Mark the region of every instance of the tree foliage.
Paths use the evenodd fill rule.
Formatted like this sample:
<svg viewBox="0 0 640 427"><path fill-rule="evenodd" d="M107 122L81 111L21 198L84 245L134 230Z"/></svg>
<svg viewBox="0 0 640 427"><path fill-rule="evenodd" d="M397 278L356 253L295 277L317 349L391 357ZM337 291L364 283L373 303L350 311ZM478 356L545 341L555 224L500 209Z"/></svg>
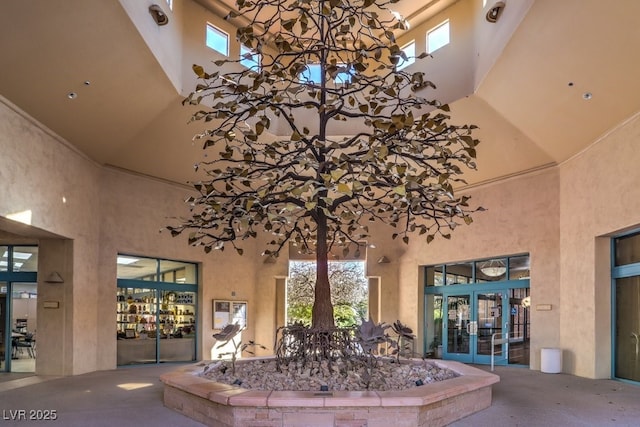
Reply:
<svg viewBox="0 0 640 427"><path fill-rule="evenodd" d="M331 326L327 254L332 246L360 242L369 236L369 224L378 220L395 228L392 236L408 243L410 234L416 232L429 242L439 235L447 238L458 223L472 223L467 196L455 197L453 186L462 181L463 169L474 169L477 141L472 136L473 125L450 125L449 107L427 97L434 86L421 71L399 70L396 65L407 58L396 42L395 32L407 30L407 24L389 9L396 0L237 0L238 11L230 13L229 20L240 15L249 22L237 30L236 39L261 57L261 67L242 68L235 59L215 61L212 72L197 64L192 67L199 80L195 90L183 102L201 106L191 119L211 123L210 129L197 136L205 149L216 149L218 154L198 165L207 177L194 185L198 195L189 199L192 216L169 228L175 236L189 230L189 243L203 246L206 252L231 246L242 255L241 241L265 232L273 236L263 254L274 257L291 242L301 251L316 253L318 269L314 315L315 326Z"/></svg>

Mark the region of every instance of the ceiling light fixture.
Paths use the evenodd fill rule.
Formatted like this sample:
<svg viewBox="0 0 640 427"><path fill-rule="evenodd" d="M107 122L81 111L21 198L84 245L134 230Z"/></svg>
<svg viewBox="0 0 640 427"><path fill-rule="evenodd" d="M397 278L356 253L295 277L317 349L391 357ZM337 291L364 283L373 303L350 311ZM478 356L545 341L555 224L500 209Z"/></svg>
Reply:
<svg viewBox="0 0 640 427"><path fill-rule="evenodd" d="M499 260L490 260L490 261L483 263L481 267L480 266L480 271L487 276L492 277L497 277L501 276L506 273L506 268L503 261Z"/></svg>
<svg viewBox="0 0 640 427"><path fill-rule="evenodd" d="M123 265L127 265L132 264L138 261L139 261L139 259L130 257L122 256L117 256L117 264Z"/></svg>
<svg viewBox="0 0 640 427"><path fill-rule="evenodd" d="M156 4L152 4L154 5L149 6L149 12L154 20L158 26L162 26L167 25L169 21L168 17L164 12L160 6Z"/></svg>
<svg viewBox="0 0 640 427"><path fill-rule="evenodd" d="M505 2L503 1L498 1L492 6L486 14L486 20L491 23L493 23L497 22L505 7Z"/></svg>
<svg viewBox="0 0 640 427"><path fill-rule="evenodd" d="M592 99L593 96L591 92L585 92L582 96L584 100L588 100Z"/></svg>

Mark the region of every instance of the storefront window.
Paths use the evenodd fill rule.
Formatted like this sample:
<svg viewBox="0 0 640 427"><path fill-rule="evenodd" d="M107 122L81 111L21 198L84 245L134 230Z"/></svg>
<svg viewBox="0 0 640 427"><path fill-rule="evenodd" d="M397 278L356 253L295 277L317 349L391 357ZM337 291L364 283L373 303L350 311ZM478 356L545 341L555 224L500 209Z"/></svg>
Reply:
<svg viewBox="0 0 640 427"><path fill-rule="evenodd" d="M161 281L173 283L186 284L197 284L197 279L196 274L197 272L195 264L186 263L182 262L165 260L160 260Z"/></svg>
<svg viewBox="0 0 640 427"><path fill-rule="evenodd" d="M521 256L509 257L509 280L521 280L530 278L530 274L529 255L525 255Z"/></svg>
<svg viewBox="0 0 640 427"><path fill-rule="evenodd" d="M426 286L433 286L470 284L492 282L529 279L530 273L529 260L530 258L528 254L508 257L502 257L456 263L452 264L429 266L425 267L426 278Z"/></svg>
<svg viewBox="0 0 640 427"><path fill-rule="evenodd" d="M25 272L37 272L38 254L38 246L0 246L0 252L1 256L0 261L0 271Z"/></svg>
<svg viewBox="0 0 640 427"><path fill-rule="evenodd" d="M614 241L615 249L614 247L615 257L615 266L630 265L628 264L640 263L640 233L634 234L617 238Z"/></svg>
<svg viewBox="0 0 640 427"><path fill-rule="evenodd" d="M465 262L463 263L452 264L446 266L446 281L447 285L464 284L473 283L473 262Z"/></svg>
<svg viewBox="0 0 640 427"><path fill-rule="evenodd" d="M8 271L9 261L8 256L9 258L8 247L9 246L0 246L0 253L2 256L0 259L0 271Z"/></svg>
<svg viewBox="0 0 640 427"><path fill-rule="evenodd" d="M431 266L426 268L426 286L440 286L444 285L444 266Z"/></svg>
<svg viewBox="0 0 640 427"><path fill-rule="evenodd" d="M118 365L186 361L196 360L197 296L197 265L185 262L139 257L128 255L118 255L118 279L116 323L118 344L117 349Z"/></svg>

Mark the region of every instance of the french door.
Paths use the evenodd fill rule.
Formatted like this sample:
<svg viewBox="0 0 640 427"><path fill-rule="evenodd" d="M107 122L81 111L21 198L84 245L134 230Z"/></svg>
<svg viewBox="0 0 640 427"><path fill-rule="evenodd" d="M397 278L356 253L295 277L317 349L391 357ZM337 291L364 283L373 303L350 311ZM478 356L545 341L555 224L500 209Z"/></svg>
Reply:
<svg viewBox="0 0 640 427"><path fill-rule="evenodd" d="M493 357L495 365L518 364L529 364L529 345L528 288L506 288L500 289L468 290L448 292L443 295L442 354L444 359L455 360L467 363L490 364Z"/></svg>
<svg viewBox="0 0 640 427"><path fill-rule="evenodd" d="M456 360L468 363L491 363L492 337L501 343L493 346L494 355L503 360L506 353L505 344L501 335L503 330L508 330L508 325L502 314L508 310L508 298L504 298L502 291L491 292L483 291L478 291L445 296L444 302L446 319L443 323L443 357L447 359Z"/></svg>

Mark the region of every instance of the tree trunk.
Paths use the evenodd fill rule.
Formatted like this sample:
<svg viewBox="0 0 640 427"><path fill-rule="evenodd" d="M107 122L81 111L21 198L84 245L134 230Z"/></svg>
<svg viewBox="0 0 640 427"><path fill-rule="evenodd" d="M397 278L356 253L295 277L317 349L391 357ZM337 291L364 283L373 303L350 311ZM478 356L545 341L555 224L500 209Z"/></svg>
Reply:
<svg viewBox="0 0 640 427"><path fill-rule="evenodd" d="M328 329L335 327L333 312L333 306L331 300L331 294L328 270L327 224L327 220L323 213L320 212L318 221L316 253L316 280L314 304L312 310L312 328Z"/></svg>

